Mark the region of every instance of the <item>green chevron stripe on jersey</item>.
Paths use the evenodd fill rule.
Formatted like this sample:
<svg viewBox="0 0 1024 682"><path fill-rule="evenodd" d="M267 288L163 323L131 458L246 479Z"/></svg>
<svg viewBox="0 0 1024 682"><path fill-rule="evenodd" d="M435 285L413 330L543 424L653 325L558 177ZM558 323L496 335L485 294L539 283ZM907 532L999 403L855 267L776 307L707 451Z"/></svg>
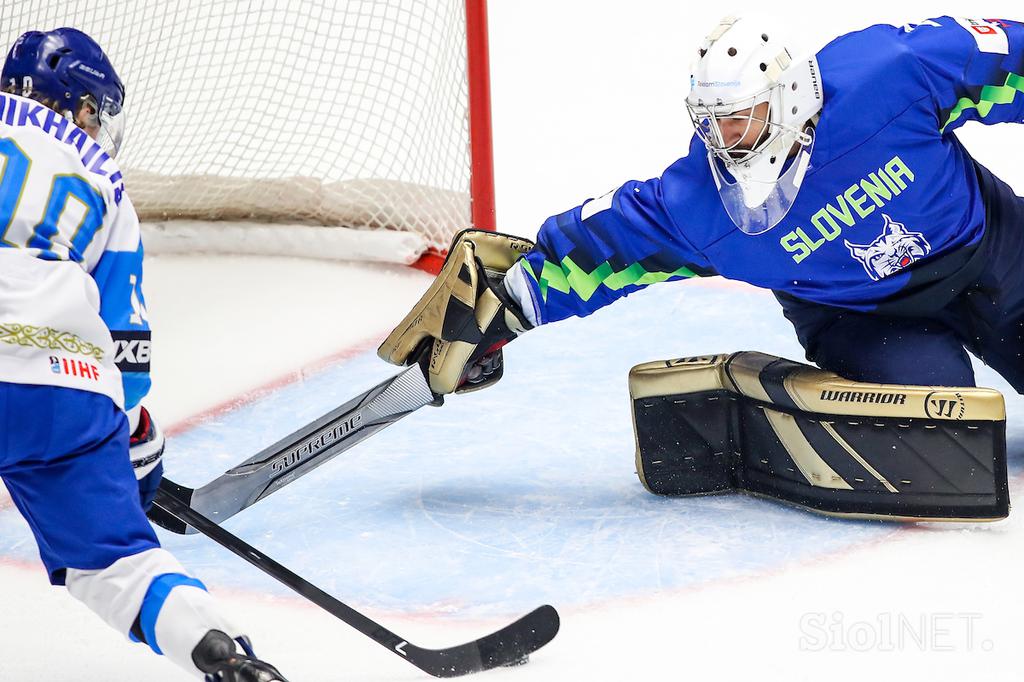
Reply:
<svg viewBox="0 0 1024 682"><path fill-rule="evenodd" d="M1010 72L1007 76L1005 84L997 86L991 85L982 87L977 102L968 97L961 97L950 113L939 132L944 132L949 125L957 120L967 111L971 109L977 109L981 118L985 118L996 105L1012 103L1017 94L1024 92L1024 76Z"/></svg>
<svg viewBox="0 0 1024 682"><path fill-rule="evenodd" d="M634 263L621 270L617 271L606 261L589 273L578 266L567 256L561 262L560 266L550 261L545 261L539 279L530 267L525 267L528 273L538 281L543 301L547 301L549 288L565 294L574 293L584 302L588 301L602 284L612 291L617 291L631 285L644 286L665 281L675 277L689 278L698 276L694 271L684 266L672 272L648 271L640 263Z"/></svg>

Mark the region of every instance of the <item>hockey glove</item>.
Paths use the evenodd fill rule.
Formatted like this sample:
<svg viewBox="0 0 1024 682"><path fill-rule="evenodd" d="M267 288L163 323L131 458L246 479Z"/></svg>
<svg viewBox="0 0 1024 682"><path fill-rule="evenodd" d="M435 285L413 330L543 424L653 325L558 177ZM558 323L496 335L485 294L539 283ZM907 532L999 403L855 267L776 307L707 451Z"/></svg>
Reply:
<svg viewBox="0 0 1024 682"><path fill-rule="evenodd" d="M193 650L192 659L197 668L206 674L205 682L288 682L273 666L256 658L251 647L245 637L234 640L228 635L218 630L210 630ZM236 652L236 643L244 650L244 654Z"/></svg>
<svg viewBox="0 0 1024 682"><path fill-rule="evenodd" d="M162 458L165 442L162 432L144 407L138 406L137 415L133 409L129 422L135 424L130 439L129 455L138 482L141 503L144 510L148 512L152 505L163 473Z"/></svg>
<svg viewBox="0 0 1024 682"><path fill-rule="evenodd" d="M528 240L498 233L467 229L455 236L442 269L426 293L378 349L378 355L386 361L399 365L423 364L431 390L438 395L467 392L491 385L502 376L503 365L502 346L533 327L506 291L503 282L506 273L522 255L531 250L535 244Z"/></svg>

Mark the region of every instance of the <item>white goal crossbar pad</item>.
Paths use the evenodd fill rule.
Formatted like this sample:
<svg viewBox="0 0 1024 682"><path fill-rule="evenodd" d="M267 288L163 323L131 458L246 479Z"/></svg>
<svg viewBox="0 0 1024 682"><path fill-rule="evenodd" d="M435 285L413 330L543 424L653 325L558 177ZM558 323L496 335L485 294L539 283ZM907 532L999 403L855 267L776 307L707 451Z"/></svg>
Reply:
<svg viewBox="0 0 1024 682"><path fill-rule="evenodd" d="M329 227L294 224L251 223L230 221L205 222L201 221L174 220L170 221L142 223L143 241L147 254L173 255L192 255L201 253L308 258L325 260L391 263L413 265L427 250L426 242L421 236L411 232L358 230L344 227Z"/></svg>

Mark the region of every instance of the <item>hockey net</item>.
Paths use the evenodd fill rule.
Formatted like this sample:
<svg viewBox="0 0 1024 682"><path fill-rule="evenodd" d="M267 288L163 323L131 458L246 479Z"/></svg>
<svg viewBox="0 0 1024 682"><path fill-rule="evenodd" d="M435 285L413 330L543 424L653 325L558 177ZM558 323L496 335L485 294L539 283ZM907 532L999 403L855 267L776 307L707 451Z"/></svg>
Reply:
<svg viewBox="0 0 1024 682"><path fill-rule="evenodd" d="M144 223L147 252L214 252L272 254L411 263L445 249L454 233L469 226L494 227L484 0L152 0L3 0L0 6L0 36L5 50L23 31L72 26L88 32L106 50L127 88L128 133L119 159L129 193Z"/></svg>

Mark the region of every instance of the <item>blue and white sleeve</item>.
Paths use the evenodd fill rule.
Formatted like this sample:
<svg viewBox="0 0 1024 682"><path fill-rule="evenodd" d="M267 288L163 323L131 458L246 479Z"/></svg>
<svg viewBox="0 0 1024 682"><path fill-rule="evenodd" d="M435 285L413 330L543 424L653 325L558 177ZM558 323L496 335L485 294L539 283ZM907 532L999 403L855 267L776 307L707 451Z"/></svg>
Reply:
<svg viewBox="0 0 1024 682"><path fill-rule="evenodd" d="M949 133L971 120L991 124L1007 122L1024 122L1024 23L1010 20L956 18L945 16L904 27L901 39L920 65L935 105L939 130L944 134Z"/></svg>
<svg viewBox="0 0 1024 682"><path fill-rule="evenodd" d="M115 346L115 361L122 375L126 412L137 406L150 389L150 354L151 334L143 292L143 250L138 218L129 200L125 199L117 209L118 213L114 218L105 250L91 274L98 285L101 300L100 315L110 331Z"/></svg>

